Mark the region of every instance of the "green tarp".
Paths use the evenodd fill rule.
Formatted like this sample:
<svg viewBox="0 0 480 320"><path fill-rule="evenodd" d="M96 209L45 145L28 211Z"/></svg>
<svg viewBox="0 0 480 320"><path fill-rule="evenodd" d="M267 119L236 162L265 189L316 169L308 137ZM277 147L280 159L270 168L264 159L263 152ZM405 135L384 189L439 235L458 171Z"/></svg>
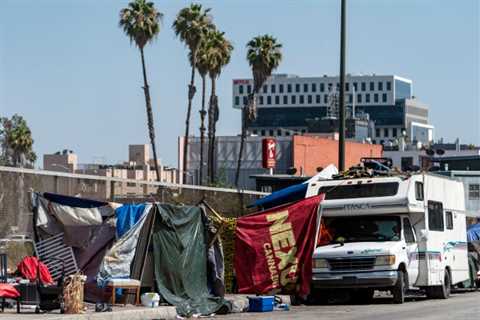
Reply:
<svg viewBox="0 0 480 320"><path fill-rule="evenodd" d="M190 316L194 314L208 315L214 313L225 313L228 309L228 302L220 297L214 297L209 294L207 282L207 242L204 222L205 217L201 208L188 206L176 206L165 204L158 204L158 213L155 223L152 238L154 249L155 277L159 293L169 303L177 307L177 313L182 316Z"/></svg>

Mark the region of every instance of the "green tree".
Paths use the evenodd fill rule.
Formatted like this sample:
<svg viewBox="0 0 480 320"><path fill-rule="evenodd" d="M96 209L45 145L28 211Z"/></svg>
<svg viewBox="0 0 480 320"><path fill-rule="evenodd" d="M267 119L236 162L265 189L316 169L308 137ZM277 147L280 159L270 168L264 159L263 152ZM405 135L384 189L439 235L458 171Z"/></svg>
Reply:
<svg viewBox="0 0 480 320"><path fill-rule="evenodd" d="M241 140L235 180L235 184L238 189L239 183L239 177L247 129L250 122L255 120L257 111L256 104L257 95L265 82L275 69L277 69L282 59L282 55L281 50L282 46L273 36L265 34L267 35L257 36L247 43L247 59L252 71L254 84L252 93L249 94L247 101L247 105L243 106L242 111L242 121Z"/></svg>
<svg viewBox="0 0 480 320"><path fill-rule="evenodd" d="M208 62L208 74L211 81L211 90L208 113L208 137L209 141L208 146L208 170L209 182L214 185L215 181L215 171L214 164L215 146L216 126L219 116L218 98L216 94L216 80L220 75L223 68L230 62L231 54L233 50L233 46L230 41L225 38L224 33L217 30L211 30L207 35L205 39L206 53L206 58Z"/></svg>
<svg viewBox="0 0 480 320"><path fill-rule="evenodd" d="M156 9L153 3L145 0L136 0L129 3L128 6L120 11L120 16L119 25L132 42L138 47L140 51L144 83L143 88L145 97L148 129L154 160L154 166L156 173L157 181L161 181L158 163L155 140L155 131L150 92L147 77L145 60L144 55L144 47L155 39L160 31L160 25L163 14Z"/></svg>
<svg viewBox="0 0 480 320"><path fill-rule="evenodd" d="M3 165L18 167L27 167L32 168L37 158L35 153L33 150L33 144L34 142L31 131L23 117L16 114L10 119L5 117L0 118L0 143L1 147L0 164Z"/></svg>
<svg viewBox="0 0 480 320"><path fill-rule="evenodd" d="M203 9L200 4L191 4L191 5L180 10L172 26L175 33L186 46L189 50L189 54L191 66L191 76L190 83L188 87L188 98L187 111L185 125L185 137L183 151L183 181L186 182L188 169L187 164L188 150L189 140L188 142L189 133L190 119L192 103L196 90L195 85L195 75L197 52L200 46L202 40L207 32L214 28L213 25L212 20L209 14L210 9Z"/></svg>

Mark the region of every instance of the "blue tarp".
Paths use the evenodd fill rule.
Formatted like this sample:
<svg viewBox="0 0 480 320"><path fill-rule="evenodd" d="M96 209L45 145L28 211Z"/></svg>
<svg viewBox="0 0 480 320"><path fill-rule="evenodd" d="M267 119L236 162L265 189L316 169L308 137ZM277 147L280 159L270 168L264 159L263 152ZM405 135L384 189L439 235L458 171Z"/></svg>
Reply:
<svg viewBox="0 0 480 320"><path fill-rule="evenodd" d="M308 187L308 183L303 183L295 185L280 190L273 193L254 202L252 206L262 207L265 209L271 208L279 205L291 202L300 200L305 198L306 192Z"/></svg>
<svg viewBox="0 0 480 320"><path fill-rule="evenodd" d="M93 208L100 207L108 205L108 203L94 200L81 198L62 195L58 194L48 193L43 193L44 198L50 201L63 205L72 207L83 208Z"/></svg>
<svg viewBox="0 0 480 320"><path fill-rule="evenodd" d="M145 204L125 204L115 210L115 214L117 218L116 227L117 239L121 237L137 223L143 214L145 210Z"/></svg>
<svg viewBox="0 0 480 320"><path fill-rule="evenodd" d="M480 223L476 223L478 224L471 225L467 230L467 241L470 242L475 241L479 241L480 239Z"/></svg>

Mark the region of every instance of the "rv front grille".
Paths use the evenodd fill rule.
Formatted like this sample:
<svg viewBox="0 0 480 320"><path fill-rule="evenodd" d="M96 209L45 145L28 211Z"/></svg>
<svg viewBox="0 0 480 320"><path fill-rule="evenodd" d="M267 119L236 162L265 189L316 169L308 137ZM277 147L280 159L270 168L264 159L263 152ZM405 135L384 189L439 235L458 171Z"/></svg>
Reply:
<svg viewBox="0 0 480 320"><path fill-rule="evenodd" d="M368 257L366 258L335 258L327 259L331 270L341 271L348 270L364 270L373 269L375 262L375 257Z"/></svg>

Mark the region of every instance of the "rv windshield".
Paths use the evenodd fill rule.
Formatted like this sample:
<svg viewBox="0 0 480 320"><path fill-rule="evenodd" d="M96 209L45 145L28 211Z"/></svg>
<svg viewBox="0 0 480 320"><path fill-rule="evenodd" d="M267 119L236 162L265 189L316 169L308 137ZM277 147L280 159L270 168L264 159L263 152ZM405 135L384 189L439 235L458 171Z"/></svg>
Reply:
<svg viewBox="0 0 480 320"><path fill-rule="evenodd" d="M399 217L365 216L357 216L355 217L326 217L322 225L325 229L321 236L321 241L322 245L336 243L358 242L379 241L399 241L400 237L401 225Z"/></svg>

